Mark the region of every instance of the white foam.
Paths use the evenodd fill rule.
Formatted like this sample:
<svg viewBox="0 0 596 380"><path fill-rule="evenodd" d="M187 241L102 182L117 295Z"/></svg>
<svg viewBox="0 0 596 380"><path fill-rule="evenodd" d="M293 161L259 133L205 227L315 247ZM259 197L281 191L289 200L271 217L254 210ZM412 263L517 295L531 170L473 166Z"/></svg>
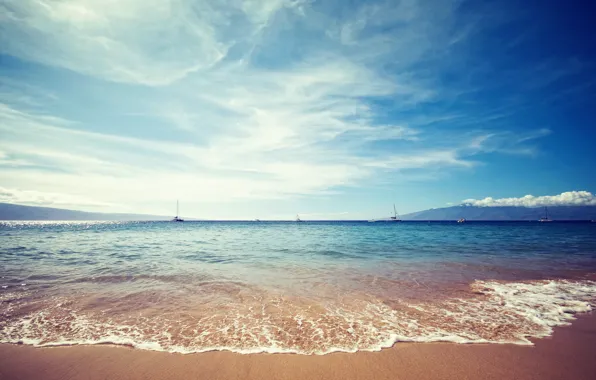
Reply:
<svg viewBox="0 0 596 380"><path fill-rule="evenodd" d="M596 296L596 282L576 282L560 280L558 281L546 281L527 283L476 282L471 286L476 290L491 297L491 302L501 304L504 312L512 312L524 317L528 320L543 327L543 331L537 331L533 334L522 337L520 336L521 343L532 344L525 337L543 337L552 334L552 328L557 326L568 325L570 321L574 319L574 314L592 311L592 304Z"/></svg>
<svg viewBox="0 0 596 380"><path fill-rule="evenodd" d="M478 295L467 298L456 298L431 303L411 304L403 303L401 308L393 309L381 302L369 299L361 300L347 305L342 302L327 304L318 313L312 313L310 306L306 309L290 304L281 304L289 314L268 314L265 306L241 310L221 318L206 318L195 324L171 318L150 318L138 316L122 320L107 319L70 310L73 302L54 300L52 307L13 319L8 318L0 322L0 343L21 343L37 346L50 346L88 344L109 344L131 346L139 349L187 354L201 352L226 350L244 354L255 353L288 353L321 355L336 352L377 351L401 342L505 343L532 345L531 339L551 335L554 327L569 324L576 314L590 311L596 298L596 281L550 281L505 283L493 281L476 281L470 286Z"/></svg>

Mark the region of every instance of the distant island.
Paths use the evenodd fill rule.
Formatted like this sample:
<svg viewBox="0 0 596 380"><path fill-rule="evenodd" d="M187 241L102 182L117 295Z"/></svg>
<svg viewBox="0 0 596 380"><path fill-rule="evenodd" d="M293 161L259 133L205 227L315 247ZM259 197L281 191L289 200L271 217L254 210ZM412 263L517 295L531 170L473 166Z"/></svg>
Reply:
<svg viewBox="0 0 596 380"><path fill-rule="evenodd" d="M543 216L543 208L515 207L485 207L461 205L451 207L431 209L402 215L402 221L418 221L457 220L462 218L471 221L477 220L504 221L536 221ZM148 221L171 220L171 216L150 215L144 214L102 213L53 208L0 203L0 220L45 220L82 221L86 220L107 221ZM555 206L548 208L549 217L554 220L596 220L596 206Z"/></svg>
<svg viewBox="0 0 596 380"><path fill-rule="evenodd" d="M541 207L532 208L528 207L504 206L498 207L486 207L463 205L449 207L432 209L402 215L402 219L407 220L425 221L426 220L457 220L461 218L468 220L512 221L535 221L541 218L544 214L544 209ZM548 208L548 215L553 220L596 220L596 206L554 206Z"/></svg>
<svg viewBox="0 0 596 380"><path fill-rule="evenodd" d="M134 221L161 220L170 220L172 216L163 216L139 214L109 213L104 213L88 212L64 209L21 205L5 203L0 203L0 220L40 220L83 221L91 220L96 221Z"/></svg>

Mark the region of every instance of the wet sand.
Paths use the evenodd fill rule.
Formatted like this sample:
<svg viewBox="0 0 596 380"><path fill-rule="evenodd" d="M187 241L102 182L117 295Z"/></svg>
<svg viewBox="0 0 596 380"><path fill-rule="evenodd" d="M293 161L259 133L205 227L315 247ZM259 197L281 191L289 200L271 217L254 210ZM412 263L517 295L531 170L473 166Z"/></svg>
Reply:
<svg viewBox="0 0 596 380"><path fill-rule="evenodd" d="M321 356L312 356L285 354L262 354L244 355L227 352L214 352L186 355L147 351L111 346L80 346L45 348L36 348L20 345L0 344L0 379L43 379L47 380L60 379L149 379L278 379L282 380L303 379L459 379L593 379L596 374L596 314L582 315L569 327L558 327L552 337L536 340L536 346L495 345L462 345L447 343L398 343L392 348L380 352L340 353Z"/></svg>

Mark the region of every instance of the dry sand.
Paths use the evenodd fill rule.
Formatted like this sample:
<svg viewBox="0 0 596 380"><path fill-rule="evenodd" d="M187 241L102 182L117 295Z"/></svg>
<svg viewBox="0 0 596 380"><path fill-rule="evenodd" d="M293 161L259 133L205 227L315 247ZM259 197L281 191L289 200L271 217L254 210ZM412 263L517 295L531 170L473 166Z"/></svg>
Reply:
<svg viewBox="0 0 596 380"><path fill-rule="evenodd" d="M349 379L393 380L406 379L574 379L596 379L596 315L581 316L571 327L557 328L553 337L537 340L535 346L495 345L461 345L446 343L398 343L393 348L373 353L364 352L353 354L340 353L321 356L308 356L284 354L264 354L244 355L227 352L215 352L187 355L171 354L108 346L85 346L42 348L0 344L0 379L38 379L42 380L65 379L149 379L278 379L282 380Z"/></svg>

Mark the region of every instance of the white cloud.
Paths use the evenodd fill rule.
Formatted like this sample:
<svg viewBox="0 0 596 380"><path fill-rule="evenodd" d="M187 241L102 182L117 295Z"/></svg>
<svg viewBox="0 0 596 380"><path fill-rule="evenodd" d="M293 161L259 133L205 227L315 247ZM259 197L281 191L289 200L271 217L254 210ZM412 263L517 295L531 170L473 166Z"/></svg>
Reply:
<svg viewBox="0 0 596 380"><path fill-rule="evenodd" d="M514 206L525 207L556 206L596 206L596 196L590 192L586 191L571 191L567 192L564 192L558 195L548 196L538 196L528 195L518 198L507 198L495 199L491 197L487 197L479 200L473 199L464 200L462 203L466 205L485 207Z"/></svg>
<svg viewBox="0 0 596 380"><path fill-rule="evenodd" d="M262 132L248 131L243 138L241 129L237 135L214 136L210 144L200 147L192 144L138 139L84 131L72 128L77 125L61 119L24 113L5 106L0 108L0 123L2 162L6 166L0 175L0 183L14 188L41 189L53 194L84 194L105 204L132 204L136 202L169 201L175 196L184 199L199 199L204 202L256 199L271 199L310 194L323 194L338 185L357 185L360 181L371 178L377 170L397 170L429 167L470 166L467 161L458 159L456 151L428 151L383 157L359 157L349 150L340 146L322 148L315 145L325 139L314 131L310 134L268 135L267 128L277 131L273 126L261 120L255 123L255 127L264 128ZM367 137L366 130L356 126L356 140L364 142L375 137ZM298 120L285 124L298 129L302 126L299 115L295 115ZM356 146L351 139L349 147Z"/></svg>
<svg viewBox="0 0 596 380"><path fill-rule="evenodd" d="M195 71L209 68L221 61L232 46L257 33L280 8L292 4L279 0L243 1L167 0L5 0L0 6L3 35L3 42L0 48L3 53L33 61L69 69L80 73L93 75L115 81L151 85L165 85L180 79Z"/></svg>
<svg viewBox="0 0 596 380"><path fill-rule="evenodd" d="M467 148L470 153L478 152L479 153L504 153L518 155L527 155L531 156L537 154L537 148L530 143L538 139L551 134L550 130L546 128L539 128L541 129L532 130L522 133L514 133L507 131L492 132L480 134L472 139Z"/></svg>
<svg viewBox="0 0 596 380"><path fill-rule="evenodd" d="M14 86L0 98L0 166L0 184L9 188L44 192L53 196L25 198L55 201L57 193L67 198L84 196L115 208L191 199L207 203L330 194L338 187L371 184L380 173L413 171L421 179L421 170L470 169L477 164L471 157L483 151L534 150L522 137L510 132L473 131L427 132L424 127L454 119L454 115L407 115L415 106L436 100L443 93L433 65L443 65L452 39L457 23L457 0L382 2L345 6L344 1L318 2L274 0L229 1L183 0L7 0L0 3L1 53L43 65L65 69L94 78L64 87L50 80L51 103L43 90ZM78 105L50 107L61 93L73 93ZM140 212L163 213L162 209L133 209ZM381 105L390 103L391 116Z"/></svg>
<svg viewBox="0 0 596 380"><path fill-rule="evenodd" d="M422 151L416 154L400 155L392 155L375 162L368 163L369 166L391 169L396 168L409 169L431 167L472 167L475 163L472 161L461 158L457 149L453 149L449 150L444 150Z"/></svg>

